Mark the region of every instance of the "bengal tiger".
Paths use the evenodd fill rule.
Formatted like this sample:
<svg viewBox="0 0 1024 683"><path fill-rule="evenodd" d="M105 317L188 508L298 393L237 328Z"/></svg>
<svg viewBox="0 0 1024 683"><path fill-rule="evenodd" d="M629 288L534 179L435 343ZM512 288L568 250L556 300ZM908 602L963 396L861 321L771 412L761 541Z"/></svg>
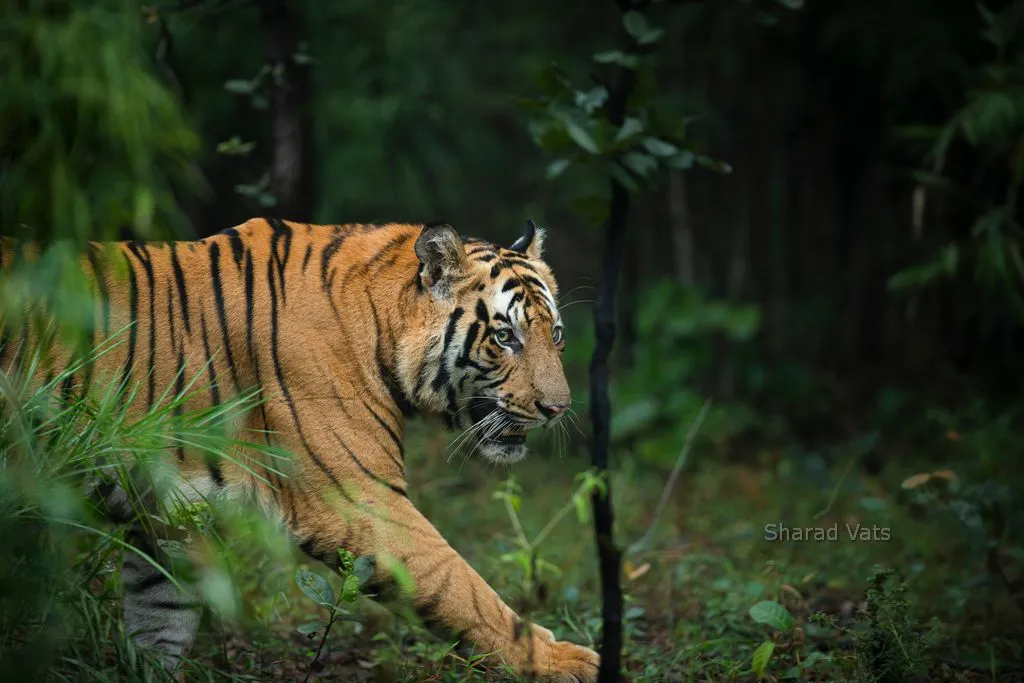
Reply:
<svg viewBox="0 0 1024 683"><path fill-rule="evenodd" d="M194 459L179 452L177 469L190 488L205 495L227 491L274 510L304 554L336 567L340 548L359 556L396 557L414 581L413 605L423 618L479 652L495 653L512 670L548 681L596 681L599 657L592 649L554 638L550 630L523 621L418 511L407 496L403 444L405 420L415 414L440 415L447 428L473 430L476 451L493 463L514 463L526 457L525 433L553 423L570 408L570 390L560 361L565 342L553 272L542 258L544 231L530 221L524 234L507 248L476 238L463 238L448 224L308 225L274 219L253 219L208 238L191 242L93 244L81 261L96 293L94 343L124 325L129 339L95 361L108 376L140 380L131 407L145 410L160 400L158 388L182 383L182 376L207 375L202 401L211 406L255 387L265 399L245 417L242 427L273 434L277 444L295 454L295 472L271 487L234 462ZM123 565L125 627L139 645L159 653L170 668L192 648L200 617L196 602L141 556L128 550ZM154 540L140 533L132 538L145 552L161 557ZM108 510L114 510L126 495L116 487L103 493ZM374 579L383 585L391 575L387 566L377 563ZM0 352L0 368L14 357L9 343ZM111 259L122 262L127 278L115 277Z"/></svg>

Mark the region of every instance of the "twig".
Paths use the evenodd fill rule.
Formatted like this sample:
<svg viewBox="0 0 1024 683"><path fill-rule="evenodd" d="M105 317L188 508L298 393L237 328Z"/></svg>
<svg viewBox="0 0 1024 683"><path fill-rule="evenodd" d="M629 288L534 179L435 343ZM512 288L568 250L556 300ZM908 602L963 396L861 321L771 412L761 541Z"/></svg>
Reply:
<svg viewBox="0 0 1024 683"><path fill-rule="evenodd" d="M340 600L331 607L329 619L326 625L313 658L308 667L302 683L308 683L310 677L313 673L313 670L317 663L322 652L324 645L336 619L338 613Z"/></svg>
<svg viewBox="0 0 1024 683"><path fill-rule="evenodd" d="M688 432L683 446L672 471L664 487L652 520L647 530L639 540L627 548L626 554L631 555L644 550L649 547L654 531L679 476L688 459L694 439L700 428L712 403L709 397L704 403Z"/></svg>

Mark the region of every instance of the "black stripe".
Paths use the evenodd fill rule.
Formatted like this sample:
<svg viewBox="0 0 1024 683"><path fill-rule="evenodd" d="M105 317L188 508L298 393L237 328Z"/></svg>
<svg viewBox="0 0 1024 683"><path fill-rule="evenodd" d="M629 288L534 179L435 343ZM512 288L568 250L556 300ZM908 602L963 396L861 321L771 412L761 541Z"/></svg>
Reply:
<svg viewBox="0 0 1024 683"><path fill-rule="evenodd" d="M156 610L169 611L190 611L198 607L200 603L192 601L184 600L180 602L173 602L165 600L147 601L140 601L145 607Z"/></svg>
<svg viewBox="0 0 1024 683"><path fill-rule="evenodd" d="M222 470L216 456L212 454L207 454L206 459L206 466L213 482L219 487L223 487L225 482Z"/></svg>
<svg viewBox="0 0 1024 683"><path fill-rule="evenodd" d="M372 318L375 326L375 336L378 341L375 350L375 356L380 376L394 404L399 410L401 414L407 417L414 415L416 410L406 395L404 390L383 354L385 348L379 343L381 324L377 309L367 288L364 292L371 309Z"/></svg>
<svg viewBox="0 0 1024 683"><path fill-rule="evenodd" d="M465 340L463 346L462 354L456 359L456 367L465 367L471 363L469 357L480 329L480 322L473 322L470 326Z"/></svg>
<svg viewBox="0 0 1024 683"><path fill-rule="evenodd" d="M175 418L180 417L182 410L181 399L184 388L184 358L183 347L177 342L177 330L175 322L172 289L168 284L167 291L167 313L170 329L170 344L172 349L176 351L177 355L175 381L175 394L172 412ZM184 460L184 452L183 447L179 445L176 450L177 458L180 462Z"/></svg>
<svg viewBox="0 0 1024 683"><path fill-rule="evenodd" d="M321 559L318 555L316 548L316 541L311 538L310 539L306 539L299 543L300 550L306 555L312 558L319 560Z"/></svg>
<svg viewBox="0 0 1024 683"><path fill-rule="evenodd" d="M332 427L331 432L339 446L346 452L364 474L376 482L388 488L392 491L403 497L407 496L405 489L388 481L370 470L355 454L340 437Z"/></svg>
<svg viewBox="0 0 1024 683"><path fill-rule="evenodd" d="M312 253L312 244L308 244L305 252L302 264L302 273L305 274L306 269Z"/></svg>
<svg viewBox="0 0 1024 683"><path fill-rule="evenodd" d="M227 323L224 296L220 277L219 256L220 249L218 243L214 242L209 246L210 262L210 271L213 289L214 301L220 327L228 366L236 392L240 386L230 343L230 337Z"/></svg>
<svg viewBox="0 0 1024 683"><path fill-rule="evenodd" d="M321 281L322 285L325 289L329 289L333 281L328 278L328 269L333 258L341 248L347 236L344 232L335 235L329 243L324 248L321 254Z"/></svg>
<svg viewBox="0 0 1024 683"><path fill-rule="evenodd" d="M153 573L146 575L140 582L129 585L126 581L126 588L135 594L140 594L168 580L166 576L151 566L147 563L144 568L153 571ZM140 562L145 562L145 560L140 560Z"/></svg>
<svg viewBox="0 0 1024 683"><path fill-rule="evenodd" d="M532 285L542 292L546 291L546 287L541 280L531 275L522 275L521 278L523 281Z"/></svg>
<svg viewBox="0 0 1024 683"><path fill-rule="evenodd" d="M500 292L507 292L513 289L519 285L519 280L515 278L511 278L505 282Z"/></svg>
<svg viewBox="0 0 1024 683"><path fill-rule="evenodd" d="M177 253L175 243L170 243L172 269L178 292L180 307L185 329L188 334L191 334L190 316L187 290L183 271Z"/></svg>
<svg viewBox="0 0 1024 683"><path fill-rule="evenodd" d="M149 356L147 372L147 408L152 408L155 395L156 355L155 288L152 258L146 245L136 241L128 242L128 248L140 262L146 274L148 293L149 315Z"/></svg>
<svg viewBox="0 0 1024 683"><path fill-rule="evenodd" d="M205 312L200 308L200 332L204 350L210 383L210 390L212 406L220 406L220 393L213 362L206 324L205 323Z"/></svg>
<svg viewBox="0 0 1024 683"><path fill-rule="evenodd" d="M229 228L220 233L229 236L229 241L232 251L233 259L237 268L241 269L244 247L242 240L238 231L234 228Z"/></svg>
<svg viewBox="0 0 1024 683"><path fill-rule="evenodd" d="M276 263L282 303L286 303L286 284L285 271L290 255L293 231L278 218L267 219L273 231L271 242L271 259ZM283 254L279 252L278 245L283 239Z"/></svg>
<svg viewBox="0 0 1024 683"><path fill-rule="evenodd" d="M439 367L432 383L432 389L439 390L448 381L450 376L446 361L449 349L454 337L456 325L464 313L463 307L457 307L450 316L446 330L443 343Z"/></svg>
<svg viewBox="0 0 1024 683"><path fill-rule="evenodd" d="M363 268L363 273L366 274L385 257L408 242L413 235L406 233L397 236L388 241L376 254L367 261ZM393 258L389 263L381 267L382 269L393 263Z"/></svg>
<svg viewBox="0 0 1024 683"><path fill-rule="evenodd" d="M483 300L480 298L477 302L475 311L477 319L486 325L489 322L490 318L487 307Z"/></svg>
<svg viewBox="0 0 1024 683"><path fill-rule="evenodd" d="M175 418L181 417L182 409L182 396L184 389L185 367L185 360L183 350L179 348L177 358L175 388L175 402L173 412ZM184 461L184 447L180 446L177 449L177 457L179 461Z"/></svg>
<svg viewBox="0 0 1024 683"><path fill-rule="evenodd" d="M345 500L349 503L353 502L351 497L345 490L336 476L315 453L310 446L305 436L301 421L294 401L285 379L281 364L278 346L279 327L277 294L274 281L273 262L268 260L267 267L267 274L271 308L270 333L270 348L276 380L291 414L297 435L304 449L314 463L328 478Z"/></svg>
<svg viewBox="0 0 1024 683"><path fill-rule="evenodd" d="M246 305L246 343L250 359L253 365L254 374L256 386L263 387L259 358L254 342L253 333L255 311L253 262L251 250L247 250L245 256L244 285L244 293ZM269 423L266 412L265 402L261 400L259 406L264 427L264 436L266 443L270 446Z"/></svg>
<svg viewBox="0 0 1024 683"><path fill-rule="evenodd" d="M119 392L123 392L127 386L128 379L132 371L134 361L137 338L138 287L135 271L130 259L126 253L122 252L123 257L128 268L129 280L129 345L126 359L123 369Z"/></svg>
<svg viewBox="0 0 1024 683"><path fill-rule="evenodd" d="M389 436L396 447L398 452L398 456L397 460L393 453L388 452L388 454L398 467L404 472L404 445L395 430L390 427L384 419L363 400L363 404L366 409L380 426L384 429Z"/></svg>
<svg viewBox="0 0 1024 683"><path fill-rule="evenodd" d="M93 269L97 295L103 308L103 338L109 337L110 331L110 303L104 264L97 255L97 251L101 249L100 245L92 244L87 253L87 257Z"/></svg>

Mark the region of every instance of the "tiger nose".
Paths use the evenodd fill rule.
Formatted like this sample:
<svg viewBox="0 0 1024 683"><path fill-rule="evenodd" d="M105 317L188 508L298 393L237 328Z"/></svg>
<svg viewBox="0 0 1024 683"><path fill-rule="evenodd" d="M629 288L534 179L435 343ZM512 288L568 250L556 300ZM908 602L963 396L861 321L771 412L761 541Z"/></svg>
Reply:
<svg viewBox="0 0 1024 683"><path fill-rule="evenodd" d="M542 403L538 401L535 404L540 413L549 420L550 420L565 412L569 408L569 404L557 403Z"/></svg>

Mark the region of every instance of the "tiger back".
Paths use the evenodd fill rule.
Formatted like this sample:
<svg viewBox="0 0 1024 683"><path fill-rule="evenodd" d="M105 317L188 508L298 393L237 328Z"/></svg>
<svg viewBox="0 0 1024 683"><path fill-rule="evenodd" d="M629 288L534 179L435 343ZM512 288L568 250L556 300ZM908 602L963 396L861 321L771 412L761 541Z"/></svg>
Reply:
<svg viewBox="0 0 1024 683"><path fill-rule="evenodd" d="M404 457L404 421L417 414L438 416L447 428L464 430L475 453L492 462L513 463L526 457L525 433L554 424L570 407L570 392L560 363L564 341L554 276L542 257L544 233L530 222L524 235L508 248L460 236L451 226L406 224L321 226L255 219L203 240L156 244L129 242L93 246L81 261L93 290L91 347L123 334L123 339L79 372L70 373L61 391L74 395L100 384L134 385L128 408L139 416L189 388L188 409L216 406L244 394L260 396L238 425L238 430L268 436L294 456L290 476L280 476L263 464L193 457L186 449L169 449L168 457L196 495L222 494L247 499L278 516L299 547L309 556L336 566L340 549L377 558L374 580L383 585L391 581L395 561L413 578L412 604L427 622L459 637L463 645L490 652L517 671L556 681L596 681L598 657L590 649L553 638L550 630L524 623L446 541L407 497ZM127 551L123 571L126 626L140 644L160 652L170 668L192 646L198 624L198 604L188 591L181 592L145 559ZM15 368L31 341L29 332L16 341L8 334L0 351L0 368ZM81 350L55 347L37 373L71 365ZM157 553L157 541L139 529L134 540ZM115 488L102 492L113 510L123 493ZM5 265L12 260L9 243L2 250Z"/></svg>

